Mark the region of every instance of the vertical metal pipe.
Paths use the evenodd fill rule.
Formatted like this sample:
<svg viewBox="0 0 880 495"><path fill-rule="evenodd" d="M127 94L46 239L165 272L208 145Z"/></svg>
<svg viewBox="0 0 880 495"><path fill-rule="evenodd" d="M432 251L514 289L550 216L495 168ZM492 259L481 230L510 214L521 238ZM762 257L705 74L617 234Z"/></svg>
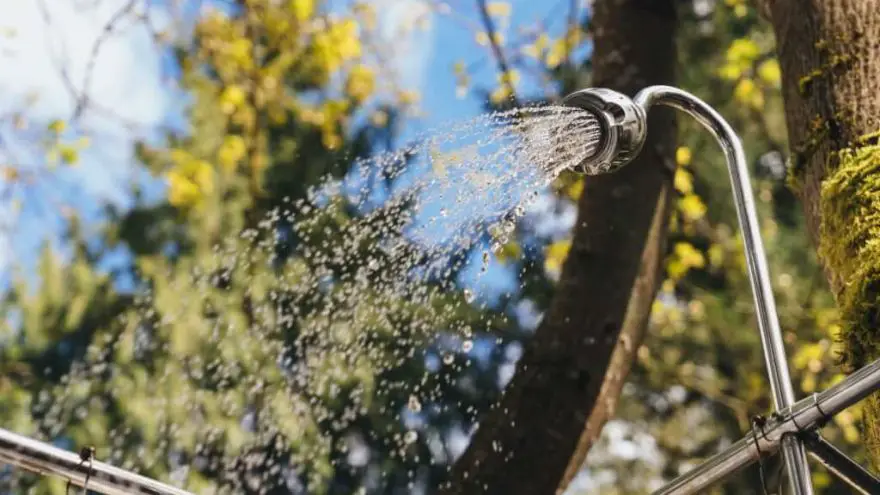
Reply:
<svg viewBox="0 0 880 495"><path fill-rule="evenodd" d="M815 432L809 432L800 435L808 452L841 480L848 484L852 489L864 495L880 494L880 480Z"/></svg>
<svg viewBox="0 0 880 495"><path fill-rule="evenodd" d="M666 86L651 86L636 94L635 102L645 108L646 113L651 106L656 104L669 106L680 110L692 116L714 134L724 153L731 182L737 214L741 229L758 324L775 407L778 410L791 406L795 400L781 331L778 323L776 307L754 201L754 197L743 147L737 135L724 118L707 104L695 96L677 88ZM793 495L811 495L813 491L805 451L799 440L783 441L783 453Z"/></svg>

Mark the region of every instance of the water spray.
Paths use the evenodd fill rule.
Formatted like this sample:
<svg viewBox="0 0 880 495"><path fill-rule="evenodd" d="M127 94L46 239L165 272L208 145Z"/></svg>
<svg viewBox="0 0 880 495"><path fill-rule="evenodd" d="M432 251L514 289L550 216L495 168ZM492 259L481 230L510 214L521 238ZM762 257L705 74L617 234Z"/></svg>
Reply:
<svg viewBox="0 0 880 495"><path fill-rule="evenodd" d="M741 141L730 125L710 106L692 94L670 86L652 86L642 90L633 99L610 89L590 88L572 93L564 99L564 104L590 112L598 119L601 132L599 147L574 169L589 176L613 172L629 164L642 149L647 133L647 112L656 105L673 107L693 117L715 136L725 156L744 244L745 253L763 351L776 411L769 420L758 420L750 433L740 441L654 493L661 494L687 494L698 493L781 448L792 495L813 495L813 490L806 454L807 449L841 479L861 493L880 493L880 481L819 437L816 431L825 420L880 388L880 360L874 362L825 392L796 403L769 275L746 159Z"/></svg>

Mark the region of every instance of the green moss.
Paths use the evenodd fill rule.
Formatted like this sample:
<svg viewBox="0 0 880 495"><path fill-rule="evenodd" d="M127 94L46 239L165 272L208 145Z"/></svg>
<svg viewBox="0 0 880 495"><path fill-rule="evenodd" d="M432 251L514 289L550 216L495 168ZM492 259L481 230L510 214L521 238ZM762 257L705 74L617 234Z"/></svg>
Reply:
<svg viewBox="0 0 880 495"><path fill-rule="evenodd" d="M878 144L880 141L880 129L878 131L864 135L858 138L855 144L862 145L869 145Z"/></svg>
<svg viewBox="0 0 880 495"><path fill-rule="evenodd" d="M828 60L819 67L812 70L798 80L798 91L801 97L807 97L814 83L819 79L832 74L836 69L845 68L853 61L852 56L847 54L828 54Z"/></svg>
<svg viewBox="0 0 880 495"><path fill-rule="evenodd" d="M830 122L824 119L820 115L816 115L810 123L809 133L803 141L792 148L793 154L788 168L787 185L797 193L800 189L803 174L806 168L806 164L818 147L829 134L830 130Z"/></svg>
<svg viewBox="0 0 880 495"><path fill-rule="evenodd" d="M822 184L820 204L822 219L819 251L826 265L836 277L834 286L843 324L842 340L843 344L842 360L848 368L855 369L880 356L880 145L873 144L844 149L832 158L834 166ZM876 394L865 403L865 443L869 446L875 466L880 467L880 397ZM861 142L873 140L872 135L867 135Z"/></svg>
<svg viewBox="0 0 880 495"><path fill-rule="evenodd" d="M819 69L814 69L804 76L798 80L798 91L801 96L804 97L808 95L814 81L819 78L823 76L824 72L821 68Z"/></svg>

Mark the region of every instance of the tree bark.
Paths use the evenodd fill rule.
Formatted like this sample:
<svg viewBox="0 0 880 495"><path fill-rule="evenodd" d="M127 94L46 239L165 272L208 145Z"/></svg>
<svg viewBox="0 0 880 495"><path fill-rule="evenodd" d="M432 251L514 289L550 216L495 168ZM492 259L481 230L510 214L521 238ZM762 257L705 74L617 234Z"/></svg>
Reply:
<svg viewBox="0 0 880 495"><path fill-rule="evenodd" d="M648 141L636 161L615 174L588 178L579 205L579 215L572 244L554 298L532 341L528 344L515 375L498 404L484 417L467 450L453 467L450 480L439 493L469 495L477 493L539 495L554 493L566 477L568 464L579 467L593 439L612 412L622 382L645 325L656 288L665 235L665 215L655 222L655 211L659 204L664 210L668 201L658 201L669 193L674 158L675 122L671 111L660 109L650 112ZM672 84L676 57L674 38L676 22L674 0L600 0L594 5L594 85L611 88L631 95L649 84ZM651 249L645 250L652 224L658 222ZM597 416L589 420L601 395L605 398ZM621 357L614 362L619 369L608 370L614 351ZM637 284L643 252L646 260L641 281ZM625 317L628 306L639 313ZM637 303L629 304L635 287Z"/></svg>
<svg viewBox="0 0 880 495"><path fill-rule="evenodd" d="M880 249L875 245L880 229L880 148L876 145L880 126L880 0L766 0L776 37L783 78L783 92L791 153L791 180L802 199L811 237L816 242L830 284L836 296L842 319L843 362L851 369L879 356L877 330L880 319ZM865 441L875 466L880 463L880 401L876 395L867 401L865 411Z"/></svg>

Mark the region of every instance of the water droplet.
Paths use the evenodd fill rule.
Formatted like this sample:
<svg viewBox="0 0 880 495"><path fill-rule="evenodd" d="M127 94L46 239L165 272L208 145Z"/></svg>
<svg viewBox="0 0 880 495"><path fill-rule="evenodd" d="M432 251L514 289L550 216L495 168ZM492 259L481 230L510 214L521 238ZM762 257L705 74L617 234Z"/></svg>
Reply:
<svg viewBox="0 0 880 495"><path fill-rule="evenodd" d="M404 436L404 443L408 445L413 443L418 439L418 435L417 432L411 430L406 432Z"/></svg>
<svg viewBox="0 0 880 495"><path fill-rule="evenodd" d="M421 403L416 395L410 395L408 403L408 409L413 412L416 413L420 412L422 407Z"/></svg>
<svg viewBox="0 0 880 495"><path fill-rule="evenodd" d="M463 292L464 297L467 303L472 303L475 299L475 295L473 291L469 289L465 289Z"/></svg>

